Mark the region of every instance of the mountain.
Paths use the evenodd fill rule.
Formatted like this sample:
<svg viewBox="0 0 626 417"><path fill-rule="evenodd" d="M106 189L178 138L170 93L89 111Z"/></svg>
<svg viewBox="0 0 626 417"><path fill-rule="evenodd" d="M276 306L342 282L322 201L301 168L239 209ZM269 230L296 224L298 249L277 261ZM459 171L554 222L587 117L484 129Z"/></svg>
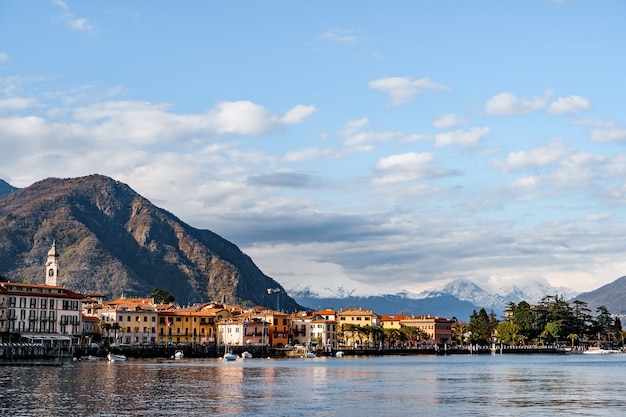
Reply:
<svg viewBox="0 0 626 417"><path fill-rule="evenodd" d="M302 291L296 292L288 291L298 303L317 309L331 308L336 310L361 307L374 312L379 315L404 314L417 316L422 315L428 315L451 318L455 317L461 321L466 321L474 309L479 310L479 307L469 302L460 300L454 296L441 294L439 297L418 299L412 298L406 293L365 296L357 296L351 295L343 297L321 297L309 291Z"/></svg>
<svg viewBox="0 0 626 417"><path fill-rule="evenodd" d="M626 275L593 291L582 293L575 297L574 300L583 301L587 303L593 314L595 314L596 309L601 306L605 306L611 314L626 315Z"/></svg>
<svg viewBox="0 0 626 417"><path fill-rule="evenodd" d="M17 190L17 188L12 186L5 181L0 179L0 196L11 193Z"/></svg>
<svg viewBox="0 0 626 417"><path fill-rule="evenodd" d="M309 288L288 291L298 303L312 307L333 308L361 307L382 315L403 313L413 315L429 314L435 316L451 318L455 317L461 321L467 321L474 310L479 311L482 307L488 312L493 311L499 317L503 316L506 306L511 302L518 303L523 300L532 304L537 303L546 295L563 294L564 289L551 287L546 283L535 283L523 289L516 286L499 290L499 293L488 292L473 282L465 280L455 280L442 287L424 291L418 294L406 292L372 296L355 296L341 288L336 291L337 297L320 296Z"/></svg>
<svg viewBox="0 0 626 417"><path fill-rule="evenodd" d="M50 178L0 196L0 274L13 281L35 283L44 281L44 263L51 245L55 240L60 256L60 284L79 292L99 292L110 298L125 296L147 296L155 287L171 291L179 304L207 301L214 301L245 305L276 306L276 295L280 296L281 305L287 312L301 308L276 281L262 273L252 260L235 245L210 231L196 229L186 224L170 213L157 207L124 184L102 175L92 175L86 177L66 179ZM267 289L279 290L270 294Z"/></svg>

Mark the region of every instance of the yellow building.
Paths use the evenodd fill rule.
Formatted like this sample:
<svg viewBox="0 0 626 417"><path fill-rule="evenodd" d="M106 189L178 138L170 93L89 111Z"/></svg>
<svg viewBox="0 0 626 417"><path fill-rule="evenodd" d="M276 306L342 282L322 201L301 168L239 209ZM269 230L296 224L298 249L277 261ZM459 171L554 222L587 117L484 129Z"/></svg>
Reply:
<svg viewBox="0 0 626 417"><path fill-rule="evenodd" d="M338 339L340 344L349 348L353 348L376 347L380 342L380 335L374 332L367 331L373 329L380 328L381 332L379 316L372 311L360 309L350 309L337 312Z"/></svg>
<svg viewBox="0 0 626 417"><path fill-rule="evenodd" d="M412 318L412 316L401 314L396 315L387 315L381 316L380 321L382 329L396 329L398 330L402 328L402 321L407 320Z"/></svg>
<svg viewBox="0 0 626 417"><path fill-rule="evenodd" d="M131 345L140 344L155 343L157 331L157 319L158 315L152 298L121 298L116 300L104 303L96 310L101 321L101 325L103 336L107 338L112 342Z"/></svg>
<svg viewBox="0 0 626 417"><path fill-rule="evenodd" d="M158 311L158 315L157 338L159 343L168 344L172 343L195 344L213 344L217 343L217 325L223 320L231 317L232 313L222 305L210 303L196 305L184 308L179 308L172 306L165 306Z"/></svg>

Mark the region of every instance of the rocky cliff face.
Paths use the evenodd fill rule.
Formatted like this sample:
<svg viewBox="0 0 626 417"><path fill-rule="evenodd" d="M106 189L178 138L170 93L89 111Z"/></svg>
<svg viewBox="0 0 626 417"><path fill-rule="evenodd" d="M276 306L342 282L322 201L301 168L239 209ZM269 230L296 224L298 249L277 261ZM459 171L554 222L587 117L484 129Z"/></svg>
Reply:
<svg viewBox="0 0 626 417"><path fill-rule="evenodd" d="M237 246L210 231L196 229L184 223L170 213L155 206L124 184L99 174L86 177L67 179L46 179L31 186L8 193L0 197L0 274L16 281L31 282L43 282L46 254L55 239L60 253L60 283L80 292L99 291L110 297L125 295L146 296L154 287L171 291L179 303L213 301L275 307L275 295L267 293L268 288L281 288L277 282L262 273L248 256L242 253ZM299 307L293 299L283 294L281 302L283 309L290 311Z"/></svg>

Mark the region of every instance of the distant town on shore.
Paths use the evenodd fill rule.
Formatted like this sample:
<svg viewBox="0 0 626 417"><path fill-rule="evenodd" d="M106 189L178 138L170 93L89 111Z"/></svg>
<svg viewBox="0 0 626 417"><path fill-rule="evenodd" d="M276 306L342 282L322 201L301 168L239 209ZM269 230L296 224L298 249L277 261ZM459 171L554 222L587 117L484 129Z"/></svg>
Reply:
<svg viewBox="0 0 626 417"><path fill-rule="evenodd" d="M493 312L475 311L467 320L432 316L379 315L372 311L356 308L332 310L285 312L263 306L250 308L216 302L179 306L170 292L156 287L146 298L120 298L108 301L99 293L80 294L57 284L60 271L58 251L54 242L45 261L45 284L15 283L8 280L0 282L0 332L2 339L0 357L9 358L16 355L15 347L39 347L38 353L44 356L49 353L72 355L77 351L108 352L126 347L141 347L144 351L151 346L204 347L204 352L219 352L206 347L237 347L251 350L278 349L282 352L298 347L322 354L353 350L430 349L439 350L499 348L557 347L563 350L588 351L590 347L604 351L619 352L622 346L624 335L619 317L614 318L606 308L600 306L594 316L583 301L568 302L558 295L545 297L540 304L510 303L503 320L499 320ZM26 356L34 351L26 349Z"/></svg>

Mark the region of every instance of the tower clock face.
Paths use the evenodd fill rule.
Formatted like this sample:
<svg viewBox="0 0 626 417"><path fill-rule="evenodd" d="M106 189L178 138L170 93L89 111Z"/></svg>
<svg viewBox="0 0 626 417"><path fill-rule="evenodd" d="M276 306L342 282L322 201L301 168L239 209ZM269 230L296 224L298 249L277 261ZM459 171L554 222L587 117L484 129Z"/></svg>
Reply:
<svg viewBox="0 0 626 417"><path fill-rule="evenodd" d="M50 275L48 276L53 276L54 274L54 270L52 269L50 269L48 273Z"/></svg>

